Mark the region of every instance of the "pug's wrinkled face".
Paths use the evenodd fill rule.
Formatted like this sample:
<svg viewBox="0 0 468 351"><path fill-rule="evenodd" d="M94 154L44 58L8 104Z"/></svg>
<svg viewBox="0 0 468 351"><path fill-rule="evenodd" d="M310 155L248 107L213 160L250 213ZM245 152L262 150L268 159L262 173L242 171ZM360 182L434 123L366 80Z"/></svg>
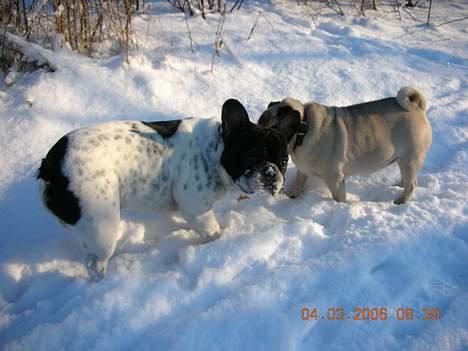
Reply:
<svg viewBox="0 0 468 351"><path fill-rule="evenodd" d="M277 125L280 119L280 117L278 113L279 108L282 107L281 102L279 101L274 101L276 102L271 102L268 104L268 108L264 111L258 120L258 125L263 127L270 128L271 128Z"/></svg>
<svg viewBox="0 0 468 351"><path fill-rule="evenodd" d="M224 148L221 157L221 163L234 182L238 185L243 192L250 194L263 190L273 195L277 194L284 187L284 175L286 171L288 159L287 142L279 131L269 128L261 128L250 121L244 107L236 100L229 100L223 105L222 122L222 135L224 143Z"/></svg>
<svg viewBox="0 0 468 351"><path fill-rule="evenodd" d="M267 109L263 112L258 121L258 125L264 127L273 128L277 129L279 127L279 123L286 118L292 118L293 120L288 122L294 123L297 121L297 117L299 114L299 117L304 114L304 105L299 100L289 97L288 97L280 101L273 101L269 103Z"/></svg>

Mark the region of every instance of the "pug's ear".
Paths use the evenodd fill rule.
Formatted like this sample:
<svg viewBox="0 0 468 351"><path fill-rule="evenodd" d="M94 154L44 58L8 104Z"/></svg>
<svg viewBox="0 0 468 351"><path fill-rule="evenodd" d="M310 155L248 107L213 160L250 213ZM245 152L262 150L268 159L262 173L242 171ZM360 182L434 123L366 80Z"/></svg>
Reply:
<svg viewBox="0 0 468 351"><path fill-rule="evenodd" d="M280 103L280 101L273 101L269 103L267 108L269 109L271 107Z"/></svg>
<svg viewBox="0 0 468 351"><path fill-rule="evenodd" d="M300 122L300 114L298 111L294 110L287 106L279 110L283 110L281 114L281 118L275 127L286 140L288 144L292 138L298 130Z"/></svg>
<svg viewBox="0 0 468 351"><path fill-rule="evenodd" d="M276 118L274 118L271 114L269 110L265 110L267 111L264 111L258 120L257 125L258 125L262 127L271 127L276 124Z"/></svg>
<svg viewBox="0 0 468 351"><path fill-rule="evenodd" d="M223 138L227 138L231 136L234 131L242 127L251 123L249 119L248 114L243 105L237 100L233 99L229 99L223 104L222 111L222 134Z"/></svg>

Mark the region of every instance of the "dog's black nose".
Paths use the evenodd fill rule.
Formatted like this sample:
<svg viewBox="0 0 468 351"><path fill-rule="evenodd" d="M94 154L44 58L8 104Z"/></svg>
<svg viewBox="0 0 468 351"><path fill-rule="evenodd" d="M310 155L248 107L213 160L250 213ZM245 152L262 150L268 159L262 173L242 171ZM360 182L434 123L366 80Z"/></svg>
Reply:
<svg viewBox="0 0 468 351"><path fill-rule="evenodd" d="M261 173L267 180L275 179L277 174L277 169L276 171L275 167L270 164L262 168Z"/></svg>
<svg viewBox="0 0 468 351"><path fill-rule="evenodd" d="M280 172L279 171L274 165L270 164L264 166L260 171L261 176L261 180L264 190L273 195L277 194L280 189L279 190L278 178Z"/></svg>

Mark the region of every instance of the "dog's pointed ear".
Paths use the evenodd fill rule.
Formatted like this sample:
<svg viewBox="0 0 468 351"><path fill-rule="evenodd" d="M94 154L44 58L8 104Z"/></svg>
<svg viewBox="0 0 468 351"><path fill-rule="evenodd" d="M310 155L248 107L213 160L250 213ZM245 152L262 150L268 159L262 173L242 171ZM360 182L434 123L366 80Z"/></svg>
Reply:
<svg viewBox="0 0 468 351"><path fill-rule="evenodd" d="M296 133L299 127L300 121L300 114L298 111L294 110L287 106L287 107L281 109L285 109L282 111L281 118L278 123L275 127L286 140L288 144L292 138Z"/></svg>
<svg viewBox="0 0 468 351"><path fill-rule="evenodd" d="M223 138L227 138L232 135L234 131L242 127L251 123L249 119L248 114L243 105L237 100L233 99L229 99L223 104L222 111L222 134Z"/></svg>
<svg viewBox="0 0 468 351"><path fill-rule="evenodd" d="M267 108L269 109L271 107L280 103L280 101L273 101L269 103Z"/></svg>
<svg viewBox="0 0 468 351"><path fill-rule="evenodd" d="M258 125L262 127L270 127L276 123L273 120L274 120L270 114L271 113L267 110L265 111L264 111L260 117L257 122L257 126ZM270 123L271 125L268 124ZM273 121L273 123L271 122Z"/></svg>

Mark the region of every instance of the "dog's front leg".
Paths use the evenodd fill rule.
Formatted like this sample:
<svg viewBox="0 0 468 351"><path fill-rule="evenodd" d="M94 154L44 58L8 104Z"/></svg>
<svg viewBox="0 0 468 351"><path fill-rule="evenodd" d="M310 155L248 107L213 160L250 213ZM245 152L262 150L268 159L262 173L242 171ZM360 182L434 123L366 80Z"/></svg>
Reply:
<svg viewBox="0 0 468 351"><path fill-rule="evenodd" d="M295 198L299 196L304 190L305 184L308 177L307 175L298 170L297 171L292 187L287 191L286 190L286 195L291 198Z"/></svg>
<svg viewBox="0 0 468 351"><path fill-rule="evenodd" d="M187 220L194 230L198 233L204 238L205 238L207 242L217 239L221 236L221 232L220 227L216 218L213 210L211 209L205 212L195 215L191 215L185 216Z"/></svg>

